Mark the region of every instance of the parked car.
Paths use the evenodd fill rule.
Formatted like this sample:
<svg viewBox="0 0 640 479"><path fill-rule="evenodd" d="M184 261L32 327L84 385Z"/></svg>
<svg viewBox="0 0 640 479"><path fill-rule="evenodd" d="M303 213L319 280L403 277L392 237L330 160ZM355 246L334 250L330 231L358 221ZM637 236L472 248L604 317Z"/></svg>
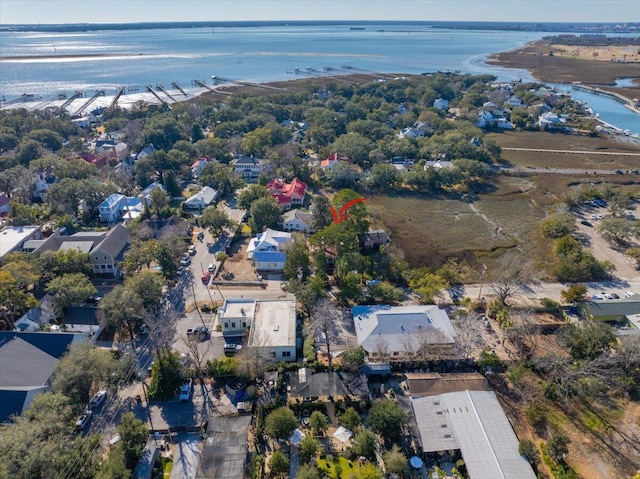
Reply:
<svg viewBox="0 0 640 479"><path fill-rule="evenodd" d="M211 274L210 271L205 271L202 276L201 279L204 284L208 284L211 278Z"/></svg>
<svg viewBox="0 0 640 479"><path fill-rule="evenodd" d="M201 241L204 239L204 233L203 231L199 231L197 235L197 239Z"/></svg>
<svg viewBox="0 0 640 479"><path fill-rule="evenodd" d="M625 292L624 297L627 298L628 298L634 295L634 293L630 291L626 291L628 292Z"/></svg>
<svg viewBox="0 0 640 479"><path fill-rule="evenodd" d="M208 270L211 274L212 273L215 271L215 265L212 263L211 262L208 266Z"/></svg>
<svg viewBox="0 0 640 479"><path fill-rule="evenodd" d="M191 256L194 256L196 253L196 249L195 245L190 245L188 250L188 254Z"/></svg>
<svg viewBox="0 0 640 479"><path fill-rule="evenodd" d="M610 293L610 298L613 299L620 299L620 296L616 293L612 293L611 295Z"/></svg>
<svg viewBox="0 0 640 479"><path fill-rule="evenodd" d="M186 267L190 265L191 263L191 258L188 256L186 256L182 258L181 263L180 261L181 266Z"/></svg>
<svg viewBox="0 0 640 479"><path fill-rule="evenodd" d="M181 266L179 267L178 267L176 272L179 276L180 275L184 274L185 270L186 269L182 266Z"/></svg>
<svg viewBox="0 0 640 479"><path fill-rule="evenodd" d="M98 391L97 391L91 399L89 403L90 407L95 408L99 407L106 399L107 393L107 391L103 389Z"/></svg>
<svg viewBox="0 0 640 479"><path fill-rule="evenodd" d="M85 412L77 419L76 424L76 428L80 430L84 430L88 424L90 420L92 415L92 411L88 410L83 411Z"/></svg>
<svg viewBox="0 0 640 479"><path fill-rule="evenodd" d="M193 379L190 378L187 383L184 384L181 388L179 397L180 401L189 401L191 397L193 388Z"/></svg>
<svg viewBox="0 0 640 479"><path fill-rule="evenodd" d="M586 220L582 220L581 223L582 224L588 227L592 227L593 226L590 222Z"/></svg>
<svg viewBox="0 0 640 479"><path fill-rule="evenodd" d="M225 343L224 348L224 352L227 353L234 353L238 352L242 350L242 345L238 344Z"/></svg>

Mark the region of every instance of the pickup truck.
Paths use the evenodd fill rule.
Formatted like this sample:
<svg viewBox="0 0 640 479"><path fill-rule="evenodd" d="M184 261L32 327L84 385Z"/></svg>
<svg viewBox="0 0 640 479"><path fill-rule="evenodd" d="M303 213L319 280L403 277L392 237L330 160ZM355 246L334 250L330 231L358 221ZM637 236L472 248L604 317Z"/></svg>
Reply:
<svg viewBox="0 0 640 479"><path fill-rule="evenodd" d="M204 284L208 284L210 280L211 276L211 274L209 271L205 271L202 276L201 279Z"/></svg>

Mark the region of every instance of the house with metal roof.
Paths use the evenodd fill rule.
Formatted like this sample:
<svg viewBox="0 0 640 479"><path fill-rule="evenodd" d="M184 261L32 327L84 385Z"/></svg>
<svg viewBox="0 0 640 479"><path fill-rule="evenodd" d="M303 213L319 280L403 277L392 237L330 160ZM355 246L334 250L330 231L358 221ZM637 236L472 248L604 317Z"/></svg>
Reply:
<svg viewBox="0 0 640 479"><path fill-rule="evenodd" d="M490 391L472 391L466 390L412 399L412 405L422 450L425 455L437 458L442 453L449 451L456 451L464 462L469 479L535 479L536 476L527 460L518 452L519 442L494 392Z"/></svg>
<svg viewBox="0 0 640 479"><path fill-rule="evenodd" d="M369 361L402 360L412 360L421 349L428 348L431 355L442 357L450 357L453 353L456 337L456 333L446 312L434 305L420 305L400 306L376 305L374 306L356 306L352 307L353 317L358 344L365 350Z"/></svg>
<svg viewBox="0 0 640 479"><path fill-rule="evenodd" d="M613 300L607 300L587 301L582 303L581 307L586 318L593 321L615 322L622 323L628 321L631 316L640 315L640 294L635 294L623 299Z"/></svg>
<svg viewBox="0 0 640 479"><path fill-rule="evenodd" d="M252 259L255 253L259 251L285 251L288 245L290 245L293 241L292 233L279 231L268 228L263 232L251 239L247 248L247 258Z"/></svg>
<svg viewBox="0 0 640 479"><path fill-rule="evenodd" d="M32 400L39 395L49 390L52 377L60 359L66 352L71 344L84 340L83 336L70 333L18 332L0 331L0 362L2 366L0 376L0 423L6 422L14 415L21 415L29 406Z"/></svg>
<svg viewBox="0 0 640 479"><path fill-rule="evenodd" d="M204 186L201 191L190 197L184 202L183 207L188 210L201 210L210 205L216 200L218 196L218 192L214 189L210 187Z"/></svg>
<svg viewBox="0 0 640 479"><path fill-rule="evenodd" d="M211 417L207 422L204 441L197 465L198 471L193 477L200 479L244 479L245 475L245 467L248 451L248 431L251 421L250 415L231 417Z"/></svg>
<svg viewBox="0 0 640 479"><path fill-rule="evenodd" d="M304 204L307 191L307 184L296 177L289 184L279 179L275 179L268 183L266 187L269 192L274 198L278 204L283 209L287 209L296 206L300 206Z"/></svg>
<svg viewBox="0 0 640 479"><path fill-rule="evenodd" d="M283 229L287 231L297 231L305 233L311 232L312 230L313 217L311 213L298 209L292 209L283 214Z"/></svg>
<svg viewBox="0 0 640 479"><path fill-rule="evenodd" d="M98 206L100 222L113 223L119 220L122 216L125 209L126 201L126 197L119 193L113 193L101 203Z"/></svg>

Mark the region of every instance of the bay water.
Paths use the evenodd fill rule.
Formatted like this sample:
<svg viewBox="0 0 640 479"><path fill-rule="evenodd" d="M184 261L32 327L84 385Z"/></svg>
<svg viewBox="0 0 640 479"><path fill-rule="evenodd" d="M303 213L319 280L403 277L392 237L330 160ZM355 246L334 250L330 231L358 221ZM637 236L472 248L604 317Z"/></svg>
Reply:
<svg viewBox="0 0 640 479"><path fill-rule="evenodd" d="M476 74L493 74L501 80L532 80L527 70L508 69L485 64L486 57L491 53L513 49L550 34L549 32L443 29L420 24L392 22L388 24L355 25L262 25L126 30L103 30L83 32L28 32L0 31L0 96L8 101L27 93L46 99L64 93L69 95L79 90L89 96L99 89L111 96L120 86L130 86L129 91L144 90L145 85L162 84L169 88L173 82L185 88L191 87L193 79L212 83L211 76L235 81L270 82L318 75L341 74L364 71L398 74L415 74L439 71L458 71ZM640 117L610 99L593 95L587 100L603 120L640 134Z"/></svg>

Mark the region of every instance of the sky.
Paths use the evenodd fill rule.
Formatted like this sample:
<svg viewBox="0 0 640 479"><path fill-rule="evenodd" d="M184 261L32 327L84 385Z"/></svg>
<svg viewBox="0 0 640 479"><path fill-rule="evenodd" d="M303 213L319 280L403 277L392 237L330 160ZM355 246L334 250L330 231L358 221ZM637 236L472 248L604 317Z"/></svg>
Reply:
<svg viewBox="0 0 640 479"><path fill-rule="evenodd" d="M300 20L342 20L493 21L553 22L640 22L640 0L0 0L0 24L29 23L108 23L174 21Z"/></svg>

